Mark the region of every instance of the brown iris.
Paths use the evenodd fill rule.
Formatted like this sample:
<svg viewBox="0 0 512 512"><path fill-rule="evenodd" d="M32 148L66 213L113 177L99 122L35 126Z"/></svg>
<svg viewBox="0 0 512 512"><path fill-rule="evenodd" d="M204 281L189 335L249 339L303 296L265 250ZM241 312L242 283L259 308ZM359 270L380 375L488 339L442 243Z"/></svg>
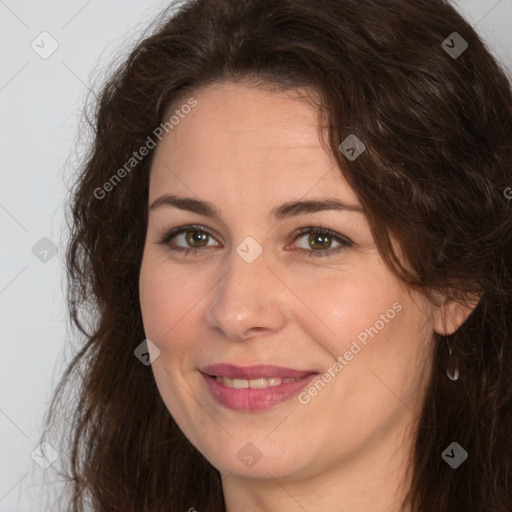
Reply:
<svg viewBox="0 0 512 512"><path fill-rule="evenodd" d="M317 249L326 249L330 248L331 244L330 238L328 235L315 233L311 233L308 238L308 242L312 248Z"/></svg>
<svg viewBox="0 0 512 512"><path fill-rule="evenodd" d="M207 242L208 234L197 230L191 230L186 232L185 237L187 243L194 247L201 247L203 246L199 243L202 242ZM194 245L194 244L198 244L199 245Z"/></svg>

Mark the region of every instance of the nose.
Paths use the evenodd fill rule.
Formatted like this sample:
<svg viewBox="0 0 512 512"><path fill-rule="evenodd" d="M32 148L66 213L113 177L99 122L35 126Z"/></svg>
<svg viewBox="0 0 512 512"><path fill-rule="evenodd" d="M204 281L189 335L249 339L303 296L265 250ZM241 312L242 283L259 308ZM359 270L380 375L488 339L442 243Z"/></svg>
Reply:
<svg viewBox="0 0 512 512"><path fill-rule="evenodd" d="M233 255L228 259L227 269L223 269L224 276L215 288L212 295L213 299L206 313L207 324L212 328L222 333L223 337L236 341L240 341L258 334L265 335L278 331L286 324L286 304L290 302L290 293L276 275L276 271L270 268L264 251L255 261L248 263L233 250Z"/></svg>

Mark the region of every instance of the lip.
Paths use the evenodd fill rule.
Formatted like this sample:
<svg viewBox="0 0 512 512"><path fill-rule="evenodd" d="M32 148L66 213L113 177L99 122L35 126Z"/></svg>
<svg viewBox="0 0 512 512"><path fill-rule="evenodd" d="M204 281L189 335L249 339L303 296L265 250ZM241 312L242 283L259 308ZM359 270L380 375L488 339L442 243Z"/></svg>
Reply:
<svg viewBox="0 0 512 512"><path fill-rule="evenodd" d="M218 376L248 380L260 378L278 377L285 378L301 378L317 372L313 370L299 370L272 365L239 366L231 364L223 364L218 364L210 365L200 369L201 373L211 376Z"/></svg>
<svg viewBox="0 0 512 512"><path fill-rule="evenodd" d="M295 396L319 374L315 372L307 372L272 366L236 367L232 365L215 365L211 367L206 367L200 372L210 390L211 394L216 401L227 408L238 411L258 412L266 410ZM249 380L260 377L300 378L299 380L261 389L244 388L240 389L231 388L216 380L216 377L203 373L203 370L210 372L215 367L212 375L216 375ZM275 373L280 368L282 375Z"/></svg>

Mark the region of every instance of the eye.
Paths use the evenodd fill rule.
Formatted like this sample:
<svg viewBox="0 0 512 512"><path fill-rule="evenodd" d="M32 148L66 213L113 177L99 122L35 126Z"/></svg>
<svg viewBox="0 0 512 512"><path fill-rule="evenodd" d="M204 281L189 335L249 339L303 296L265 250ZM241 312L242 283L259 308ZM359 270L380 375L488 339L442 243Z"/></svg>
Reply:
<svg viewBox="0 0 512 512"><path fill-rule="evenodd" d="M311 257L327 257L336 254L353 245L349 239L338 233L326 228L318 227L307 227L301 229L294 240L296 241L304 238L306 241L306 248L296 248L292 250L302 253L307 253ZM199 254L203 248L219 246L216 242L208 245L209 239L213 239L213 235L203 226L197 225L189 225L173 229L165 234L159 243L165 246L171 251L185 254ZM332 248L333 241L339 246Z"/></svg>
<svg viewBox="0 0 512 512"><path fill-rule="evenodd" d="M195 254L204 247L208 247L207 243L209 238L214 238L203 226L195 225L190 225L171 230L170 232L166 233L159 243L168 247L169 250L186 254L193 253ZM186 244L185 247L178 245L172 245L169 243L173 240Z"/></svg>
<svg viewBox="0 0 512 512"><path fill-rule="evenodd" d="M306 248L299 248L298 250L302 252L307 252L310 257L327 257L336 254L345 249L352 246L352 242L347 238L327 228L315 227L301 228L296 240L304 238L306 242ZM334 241L339 245L331 250L332 242Z"/></svg>

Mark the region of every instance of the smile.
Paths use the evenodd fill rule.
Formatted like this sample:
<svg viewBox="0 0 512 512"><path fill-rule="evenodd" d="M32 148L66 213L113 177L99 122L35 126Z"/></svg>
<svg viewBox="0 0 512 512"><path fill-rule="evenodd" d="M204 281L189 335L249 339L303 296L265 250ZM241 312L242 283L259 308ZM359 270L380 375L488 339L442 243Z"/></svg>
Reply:
<svg viewBox="0 0 512 512"><path fill-rule="evenodd" d="M209 392L209 396L222 406L232 410L250 412L258 412L266 410L290 399L296 395L316 377L318 373L311 373L302 377L292 378L270 377L255 379L233 379L221 376L212 376L201 373Z"/></svg>

